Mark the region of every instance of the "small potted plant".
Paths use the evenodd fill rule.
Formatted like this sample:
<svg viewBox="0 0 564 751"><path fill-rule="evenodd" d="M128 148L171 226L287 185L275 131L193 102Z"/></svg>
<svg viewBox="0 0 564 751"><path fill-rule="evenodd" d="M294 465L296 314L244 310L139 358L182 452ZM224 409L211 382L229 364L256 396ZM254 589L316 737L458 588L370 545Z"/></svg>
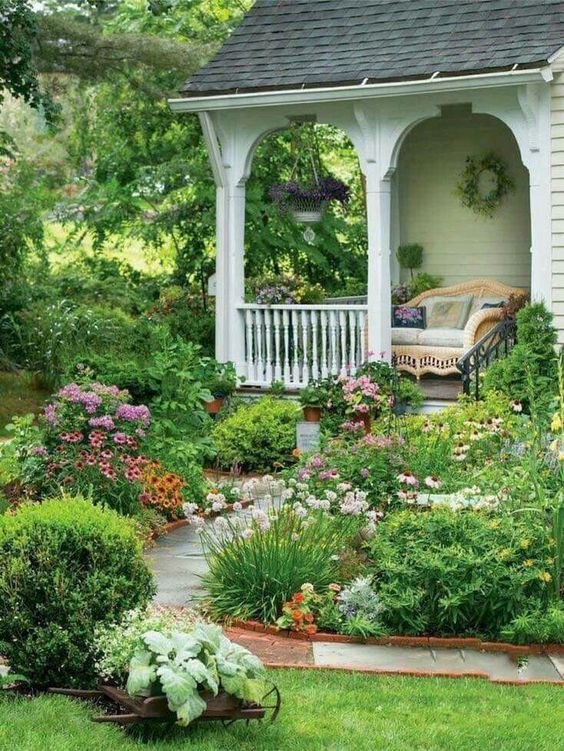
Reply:
<svg viewBox="0 0 564 751"><path fill-rule="evenodd" d="M421 406L425 400L424 394L414 381L405 377L400 378L394 400L393 411L395 415L400 416L405 414L409 410L415 410Z"/></svg>
<svg viewBox="0 0 564 751"><path fill-rule="evenodd" d="M237 387L237 376L233 363L227 363L223 364L217 363L213 363L214 366L211 373L208 374L203 385L211 392L212 399L204 402L204 406L207 412L212 415L217 414L223 405L226 398L230 397L235 391Z"/></svg>
<svg viewBox="0 0 564 751"><path fill-rule="evenodd" d="M321 387L312 384L304 388L300 393L300 403L303 409L304 419L307 422L317 423L321 421L322 410L326 403L326 395L324 391Z"/></svg>
<svg viewBox="0 0 564 751"><path fill-rule="evenodd" d="M320 222L328 204L333 201L346 205L350 195L350 189L341 181L331 176L316 179L308 184L301 183L292 180L288 182L272 185L269 192L269 196L282 215L291 213L297 221L307 224Z"/></svg>

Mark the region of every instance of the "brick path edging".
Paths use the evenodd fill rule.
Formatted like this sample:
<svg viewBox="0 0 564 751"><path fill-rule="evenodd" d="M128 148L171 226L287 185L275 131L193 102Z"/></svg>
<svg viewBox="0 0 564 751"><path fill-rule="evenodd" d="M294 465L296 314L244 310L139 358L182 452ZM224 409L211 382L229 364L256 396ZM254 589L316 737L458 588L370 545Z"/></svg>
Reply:
<svg viewBox="0 0 564 751"><path fill-rule="evenodd" d="M387 670L375 668L366 668L350 665L337 666L263 661L266 667L276 670L280 669L287 670L308 670L342 672L349 674L357 673L393 677L402 676L420 678L474 679L487 680L492 683L501 685L522 686L536 684L552 685L564 687L564 682L547 679L527 679L517 680L498 678L492 678L487 672L473 672L459 673L446 671L442 672L407 670Z"/></svg>
<svg viewBox="0 0 564 751"><path fill-rule="evenodd" d="M394 636L375 638L352 637L340 634L319 632L309 635L302 632L283 630L275 626L268 626L256 621L233 621L229 624L236 628L251 632L263 633L294 640L315 642L355 644L425 648L447 648L470 649L487 652L499 652L514 656L541 655L545 654L564 655L564 644L541 644L519 645L501 642L483 641L477 638L466 638Z"/></svg>

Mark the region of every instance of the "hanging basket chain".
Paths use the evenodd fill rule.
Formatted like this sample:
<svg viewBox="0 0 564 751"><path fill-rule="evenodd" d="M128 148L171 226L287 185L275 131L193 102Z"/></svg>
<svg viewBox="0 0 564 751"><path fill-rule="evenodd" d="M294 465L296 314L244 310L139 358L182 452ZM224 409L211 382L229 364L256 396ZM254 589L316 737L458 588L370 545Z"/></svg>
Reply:
<svg viewBox="0 0 564 751"><path fill-rule="evenodd" d="M326 206L332 199L345 204L348 200L349 190L343 183L329 176L323 178L324 170L315 126L309 127L304 123L294 130L290 151L295 155L290 177L287 183L272 185L269 195L282 214L291 213L297 221L307 224L317 223L322 219ZM300 168L304 162L311 168L311 179L304 179L305 169L301 172Z"/></svg>

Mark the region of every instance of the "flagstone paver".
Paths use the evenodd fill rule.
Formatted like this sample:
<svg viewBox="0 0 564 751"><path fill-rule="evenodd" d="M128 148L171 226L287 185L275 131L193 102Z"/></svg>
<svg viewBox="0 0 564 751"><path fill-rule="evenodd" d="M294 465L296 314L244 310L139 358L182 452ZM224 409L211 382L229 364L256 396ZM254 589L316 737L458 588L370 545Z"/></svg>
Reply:
<svg viewBox="0 0 564 751"><path fill-rule="evenodd" d="M257 654L268 665L310 668L314 667L353 670L360 670L364 672L453 676L480 676L492 680L525 683L535 681L564 682L563 678L553 663L554 656L533 655L521 660L502 653L493 653L464 649L439 649L302 641L285 637L233 628L227 631L231 639Z"/></svg>
<svg viewBox="0 0 564 751"><path fill-rule="evenodd" d="M550 655L551 661L555 668L558 672L564 682L564 656Z"/></svg>

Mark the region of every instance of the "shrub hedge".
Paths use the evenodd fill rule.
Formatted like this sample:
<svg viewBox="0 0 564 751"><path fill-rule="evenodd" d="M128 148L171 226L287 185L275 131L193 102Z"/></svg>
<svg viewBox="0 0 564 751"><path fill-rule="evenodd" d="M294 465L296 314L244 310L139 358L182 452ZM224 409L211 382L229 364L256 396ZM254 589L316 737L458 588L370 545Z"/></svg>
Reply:
<svg viewBox="0 0 564 751"><path fill-rule="evenodd" d="M24 674L35 686L88 686L95 683L93 642L95 627L101 623L117 622L127 610L146 606L154 591L152 576L142 557L142 548L132 524L113 511L100 508L81 498L64 497L46 501L39 505L25 505L14 515L0 516L0 653L7 658L14 673Z"/></svg>
<svg viewBox="0 0 564 751"><path fill-rule="evenodd" d="M463 635L468 634L496 636L518 616L534 609L545 611L551 598L554 544L541 520L534 515L523 515L520 519L474 511L452 511L445 508L427 512L402 511L390 514L379 526L371 547L371 569L376 579L378 591L386 608L383 616L384 624L397 634Z"/></svg>
<svg viewBox="0 0 564 751"><path fill-rule="evenodd" d="M222 467L229 468L235 466L243 470L268 470L285 464L289 461L296 444L296 425L301 414L301 410L295 402L265 397L252 404L242 406L213 429L213 438L217 453L218 462Z"/></svg>

